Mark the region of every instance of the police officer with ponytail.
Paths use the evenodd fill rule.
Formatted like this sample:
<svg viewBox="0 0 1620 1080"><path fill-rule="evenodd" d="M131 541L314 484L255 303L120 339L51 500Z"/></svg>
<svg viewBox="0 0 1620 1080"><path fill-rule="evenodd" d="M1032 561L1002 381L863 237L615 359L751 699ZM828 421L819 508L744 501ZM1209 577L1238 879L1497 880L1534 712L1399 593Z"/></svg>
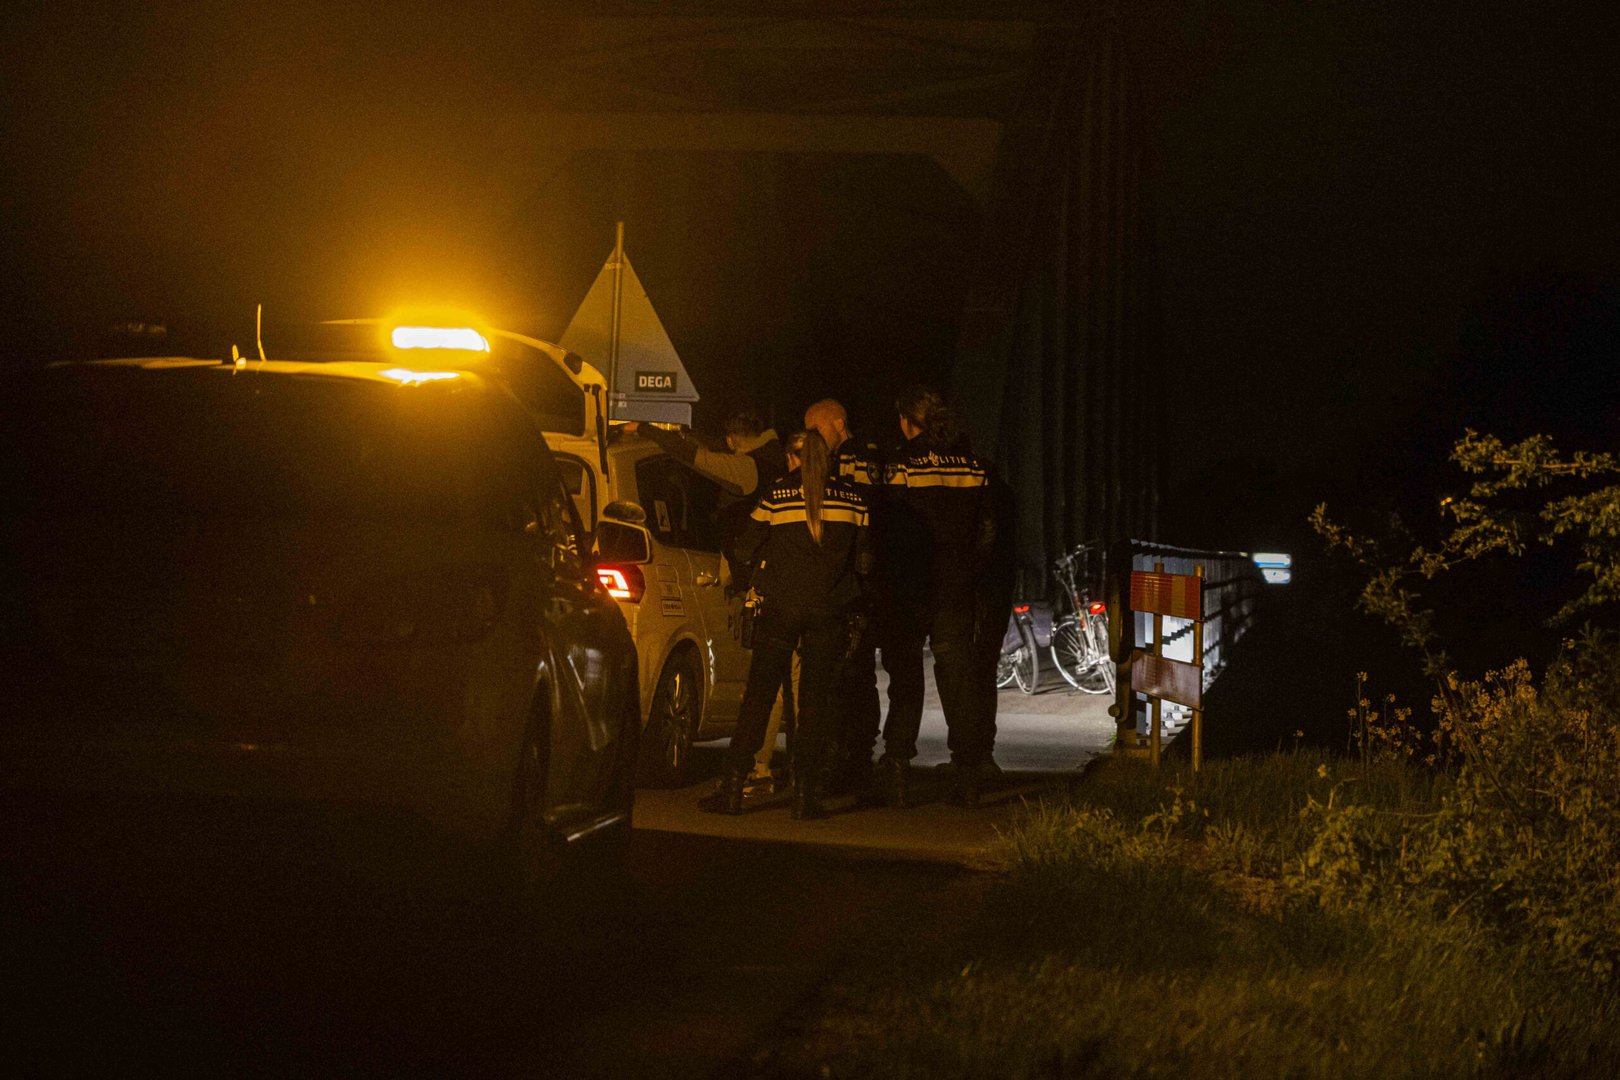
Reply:
<svg viewBox="0 0 1620 1080"><path fill-rule="evenodd" d="M762 744L772 703L788 675L796 648L801 656L798 726L794 739L792 815L796 818L825 817L816 789L829 736L832 685L846 647L848 610L860 600L872 563L867 544L867 506L857 487L832 473L829 448L818 432L806 431L800 468L764 491L738 544L739 556L753 565L752 587L763 603L754 628L752 660L738 719L717 789L699 803L702 808L715 813L740 814L748 769Z"/></svg>
<svg viewBox="0 0 1620 1080"><path fill-rule="evenodd" d="M953 759L951 800L973 806L979 802L981 772L990 748L974 677L976 671L974 643L982 578L990 571L995 535L995 517L986 468L972 453L958 415L937 391L916 385L895 400L905 444L889 470L884 495L885 541L889 548L880 554L892 599L882 646L885 667L890 675L890 710L884 730L885 752L878 765L881 793L892 807L910 803L910 761L916 754L924 701L923 646L927 640L933 654L937 686L948 729L948 745Z"/></svg>

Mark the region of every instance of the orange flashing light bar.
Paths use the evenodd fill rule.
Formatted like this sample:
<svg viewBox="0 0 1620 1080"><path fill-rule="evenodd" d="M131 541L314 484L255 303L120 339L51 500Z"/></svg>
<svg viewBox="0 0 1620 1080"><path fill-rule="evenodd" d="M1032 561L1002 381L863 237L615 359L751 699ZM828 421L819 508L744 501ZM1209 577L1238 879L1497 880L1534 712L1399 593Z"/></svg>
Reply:
<svg viewBox="0 0 1620 1080"><path fill-rule="evenodd" d="M445 327L402 325L393 328L390 335L391 344L398 349L434 349L489 353L491 349L488 340L477 331L469 327Z"/></svg>

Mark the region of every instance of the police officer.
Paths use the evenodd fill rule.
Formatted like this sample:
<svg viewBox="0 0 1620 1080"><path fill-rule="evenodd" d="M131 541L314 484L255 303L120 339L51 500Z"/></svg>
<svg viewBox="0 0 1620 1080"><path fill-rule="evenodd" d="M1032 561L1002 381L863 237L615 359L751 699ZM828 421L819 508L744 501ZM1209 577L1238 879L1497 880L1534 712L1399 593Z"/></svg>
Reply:
<svg viewBox="0 0 1620 1080"><path fill-rule="evenodd" d="M1017 573L1017 555L1014 544L1016 510L1014 492L996 470L987 466L989 510L994 530L988 560L979 576L974 628L974 664L968 691L976 711L972 727L979 745L978 753L967 756L976 760L978 769L955 774L955 790L964 804L976 804L984 781L999 774L993 759L999 691L996 685L997 669L1013 607Z"/></svg>
<svg viewBox="0 0 1620 1080"><path fill-rule="evenodd" d="M876 642L879 632L876 624L886 609L882 559L876 559L867 609L852 613L846 654L839 670L834 699L833 760L828 786L829 793L864 792L872 785L872 755L878 738L881 713L876 681ZM874 554L878 550L882 528L880 495L884 477L880 453L876 445L856 438L850 430L847 412L841 402L828 398L811 405L805 413L805 429L818 432L832 452L832 472L855 486L868 503Z"/></svg>
<svg viewBox="0 0 1620 1080"><path fill-rule="evenodd" d="M737 722L717 790L699 802L703 809L716 813L740 814L748 767L760 748L772 702L789 673L795 648L800 651L799 727L794 739L792 815L796 818L825 817L816 789L828 734L828 706L835 671L845 646L847 612L859 599L872 562L867 547L867 509L856 487L831 474L830 452L818 432L806 432L801 467L764 492L739 543L738 552L754 566L752 586L764 604L753 632L753 655Z"/></svg>
<svg viewBox="0 0 1620 1080"><path fill-rule="evenodd" d="M972 693L975 626L980 576L987 567L995 533L986 469L966 446L966 433L940 393L918 385L903 392L896 401L905 444L888 472L884 498L886 550L881 552L892 597L882 649L891 680L889 717L884 729L885 753L879 764L881 789L890 806L905 806L910 800L909 763L915 756L923 706L922 648L926 639L934 655L936 680L947 725L953 768L953 801L976 802L978 788L965 778L975 776L988 748L976 722L982 716Z"/></svg>

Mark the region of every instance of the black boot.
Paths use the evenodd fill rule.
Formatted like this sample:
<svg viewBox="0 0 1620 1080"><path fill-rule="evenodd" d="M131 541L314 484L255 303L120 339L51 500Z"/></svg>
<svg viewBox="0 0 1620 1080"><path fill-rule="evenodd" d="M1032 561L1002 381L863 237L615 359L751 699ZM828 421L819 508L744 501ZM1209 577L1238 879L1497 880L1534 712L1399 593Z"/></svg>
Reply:
<svg viewBox="0 0 1620 1080"><path fill-rule="evenodd" d="M698 804L700 809L706 812L730 815L741 815L748 770L747 766L738 768L728 764L722 772L716 787L712 793L700 799Z"/></svg>
<svg viewBox="0 0 1620 1080"><path fill-rule="evenodd" d="M950 785L948 801L955 805L973 808L980 805L982 790L982 773L979 766L959 763L953 763L951 770Z"/></svg>
<svg viewBox="0 0 1620 1080"><path fill-rule="evenodd" d="M911 805L910 778L911 767L909 761L885 755L878 763L879 779L879 791L883 802L891 808L905 808Z"/></svg>
<svg viewBox="0 0 1620 1080"><path fill-rule="evenodd" d="M821 802L818 789L821 771L816 762L796 760L793 775L792 797L790 807L790 816L796 820L811 820L825 818L828 814Z"/></svg>
<svg viewBox="0 0 1620 1080"><path fill-rule="evenodd" d="M793 789L789 815L796 820L813 820L825 818L829 815L812 786L808 784L796 784Z"/></svg>
<svg viewBox="0 0 1620 1080"><path fill-rule="evenodd" d="M864 756L854 755L844 758L831 773L827 787L827 793L832 796L847 795L862 796L868 792L873 782L873 766L869 750Z"/></svg>

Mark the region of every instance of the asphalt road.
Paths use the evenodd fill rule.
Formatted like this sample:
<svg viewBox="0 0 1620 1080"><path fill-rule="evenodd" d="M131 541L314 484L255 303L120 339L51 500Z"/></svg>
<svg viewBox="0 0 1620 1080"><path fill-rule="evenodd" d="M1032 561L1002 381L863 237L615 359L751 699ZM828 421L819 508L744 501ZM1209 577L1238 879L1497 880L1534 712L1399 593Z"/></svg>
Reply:
<svg viewBox="0 0 1620 1080"><path fill-rule="evenodd" d="M5 806L7 843L0 889L0 959L7 1060L23 1074L174 1075L355 1073L585 1077L723 1076L832 969L882 935L899 934L972 883L973 873L947 864L876 859L845 851L651 832L633 834L626 876L597 880L562 906L573 915L537 935L479 901L475 875L426 873L421 852L387 821L229 820L204 808L188 822L168 805L108 801L70 807L12 798Z"/></svg>
<svg viewBox="0 0 1620 1080"><path fill-rule="evenodd" d="M683 791L643 792L623 874L589 874L538 928L491 907L476 864L427 842L404 821L302 812L255 813L230 804L104 797L70 802L17 795L0 797L0 1030L7 1059L28 1075L412 1074L590 1078L727 1076L845 960L887 938L950 917L983 882L983 854L1018 799L1084 763L1113 732L1104 701L1050 687L1034 697L1004 692L997 757L1012 770L979 812L948 806L932 795L913 811L838 808L832 822L790 822L779 799L738 820L695 813L701 782ZM927 765L945 757L944 726L930 682L919 763L924 794L939 786ZM719 758L714 746L699 750L707 773Z"/></svg>

